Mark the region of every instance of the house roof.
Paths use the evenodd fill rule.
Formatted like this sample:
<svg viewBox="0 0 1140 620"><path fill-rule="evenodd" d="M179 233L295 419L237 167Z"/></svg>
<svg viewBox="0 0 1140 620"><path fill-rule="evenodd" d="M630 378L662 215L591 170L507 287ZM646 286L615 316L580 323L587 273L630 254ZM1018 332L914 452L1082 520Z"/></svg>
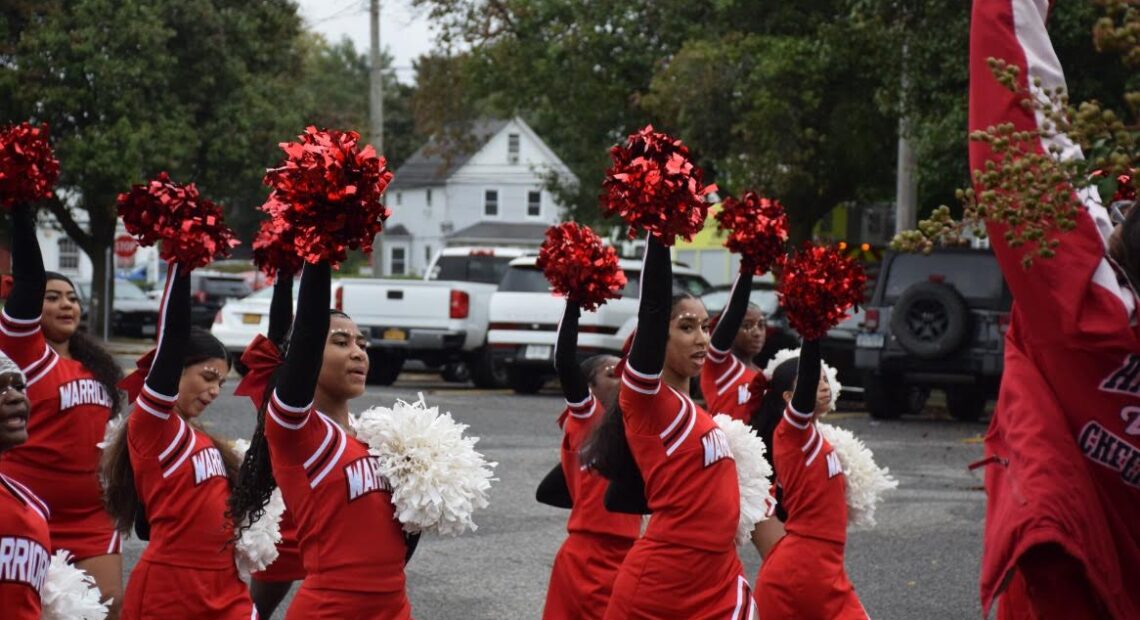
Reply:
<svg viewBox="0 0 1140 620"><path fill-rule="evenodd" d="M461 152L454 152L454 148L443 144L438 136L434 136L414 153L395 173L391 187L405 189L442 185L493 137L507 125L509 121L501 119L483 119L472 122L468 135L470 139Z"/></svg>
<svg viewBox="0 0 1140 620"><path fill-rule="evenodd" d="M447 237L448 244L468 244L472 245L505 244L538 247L545 238L545 232L549 225L545 223L518 223L483 221L454 232Z"/></svg>

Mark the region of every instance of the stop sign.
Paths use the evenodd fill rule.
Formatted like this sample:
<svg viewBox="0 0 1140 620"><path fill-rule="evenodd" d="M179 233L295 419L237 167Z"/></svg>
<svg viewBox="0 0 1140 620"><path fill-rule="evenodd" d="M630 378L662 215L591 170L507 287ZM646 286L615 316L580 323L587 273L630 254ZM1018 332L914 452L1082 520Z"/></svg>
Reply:
<svg viewBox="0 0 1140 620"><path fill-rule="evenodd" d="M132 236L124 234L116 237L114 244L114 251L115 255L121 258L130 258L135 254L139 246L138 243Z"/></svg>

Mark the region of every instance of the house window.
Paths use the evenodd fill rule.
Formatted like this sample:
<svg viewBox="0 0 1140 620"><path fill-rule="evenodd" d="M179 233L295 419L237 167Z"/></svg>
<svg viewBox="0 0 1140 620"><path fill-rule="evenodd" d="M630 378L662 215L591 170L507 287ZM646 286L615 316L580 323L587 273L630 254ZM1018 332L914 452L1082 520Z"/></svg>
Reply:
<svg viewBox="0 0 1140 620"><path fill-rule="evenodd" d="M484 215L490 217L497 217L499 213L498 200L498 190L485 190L484 197Z"/></svg>
<svg viewBox="0 0 1140 620"><path fill-rule="evenodd" d="M432 249L431 245L425 245L425 263L430 263L433 256Z"/></svg>
<svg viewBox="0 0 1140 620"><path fill-rule="evenodd" d="M79 249L77 244L71 239L66 237L59 240L58 245L59 256L58 263L58 267L60 271L77 271L79 267Z"/></svg>
<svg viewBox="0 0 1140 620"><path fill-rule="evenodd" d="M402 204L402 192L396 192L395 197L395 202L397 206L403 205Z"/></svg>
<svg viewBox="0 0 1140 620"><path fill-rule="evenodd" d="M429 188L426 191L426 205L430 207L431 205L432 207L432 190L433 189Z"/></svg>
<svg viewBox="0 0 1140 620"><path fill-rule="evenodd" d="M406 275L406 249L403 247L392 247L390 250L390 269L391 275Z"/></svg>
<svg viewBox="0 0 1140 620"><path fill-rule="evenodd" d="M532 191L528 191L527 208L526 212L528 217L541 217L542 195L541 191Z"/></svg>
<svg viewBox="0 0 1140 620"><path fill-rule="evenodd" d="M508 163L515 164L519 162L520 150L520 138L519 134L508 134Z"/></svg>

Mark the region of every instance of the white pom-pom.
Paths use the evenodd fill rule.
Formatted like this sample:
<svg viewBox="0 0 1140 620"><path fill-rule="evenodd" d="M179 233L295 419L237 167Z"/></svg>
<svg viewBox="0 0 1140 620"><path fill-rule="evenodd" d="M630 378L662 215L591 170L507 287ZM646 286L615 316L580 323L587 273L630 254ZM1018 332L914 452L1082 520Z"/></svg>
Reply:
<svg viewBox="0 0 1140 620"><path fill-rule="evenodd" d="M419 400L410 404L399 399L392 408L374 407L362 413L356 421L358 437L370 445L370 452L379 458L379 469L393 487L392 500L398 519L407 533L426 532L456 536L467 529L476 530L472 516L475 511L486 507L495 462L487 462L474 447L479 438L462 436L468 425L456 423L449 413L440 414L437 406L428 408L421 393Z"/></svg>
<svg viewBox="0 0 1140 620"><path fill-rule="evenodd" d="M831 401L829 405L828 411L835 411L841 392L843 388L838 379L838 374L836 369L825 362L822 362L822 368L828 382L831 394ZM800 352L799 349L789 349L778 350L763 370L765 377L771 380L774 372L782 363L791 359L798 358Z"/></svg>
<svg viewBox="0 0 1140 620"><path fill-rule="evenodd" d="M276 560L279 554L277 544L281 542L280 523L286 507L279 489L274 489L261 517L244 530L235 546L235 563L242 579L248 580L252 572L263 571ZM243 459L250 445L250 441L243 439L236 439L231 442L232 449L239 458Z"/></svg>
<svg viewBox="0 0 1140 620"><path fill-rule="evenodd" d="M96 445L100 450L104 450L112 444L120 428L125 417L116 415L111 417L106 424L102 441L98 442Z"/></svg>
<svg viewBox="0 0 1140 620"><path fill-rule="evenodd" d="M42 613L41 620L102 620L107 617L110 599L105 602L99 601L100 593L93 578L88 574L70 563L71 555L68 551L61 550L53 554L41 593Z"/></svg>
<svg viewBox="0 0 1140 620"><path fill-rule="evenodd" d="M756 524L766 519L770 505L774 505L775 501L770 494L772 469L765 457L767 449L762 439L757 436L753 428L724 414L718 414L713 419L725 435L737 469L740 499L740 515L735 540L738 546L748 543Z"/></svg>
<svg viewBox="0 0 1140 620"><path fill-rule="evenodd" d="M817 425L819 431L836 452L845 475L846 497L848 508L848 524L857 527L873 527L875 523L875 512L884 492L898 487L898 481L891 476L888 468L881 468L875 463L872 451L849 431L832 425L821 423Z"/></svg>

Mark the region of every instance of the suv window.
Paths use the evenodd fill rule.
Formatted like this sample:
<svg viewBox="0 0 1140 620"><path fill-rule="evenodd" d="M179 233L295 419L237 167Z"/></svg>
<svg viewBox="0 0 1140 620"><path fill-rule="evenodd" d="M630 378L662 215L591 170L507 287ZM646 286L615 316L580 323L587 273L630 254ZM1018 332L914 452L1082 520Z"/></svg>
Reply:
<svg viewBox="0 0 1140 620"><path fill-rule="evenodd" d="M497 284L501 281L513 257L479 255L469 256L441 256L437 262L430 280L447 280Z"/></svg>
<svg viewBox="0 0 1140 620"><path fill-rule="evenodd" d="M242 279L222 278L205 278L202 283L202 289L207 295L219 297L228 297L241 298L247 296L252 292L246 283Z"/></svg>
<svg viewBox="0 0 1140 620"><path fill-rule="evenodd" d="M899 254L891 261L883 296L882 304L888 305L894 303L914 282L927 281L940 276L945 283L953 286L965 299L980 303L973 304L994 309L1003 309L1009 306L1008 295L1001 272L993 255L985 253L949 252L929 255Z"/></svg>
<svg viewBox="0 0 1140 620"><path fill-rule="evenodd" d="M673 274L673 294L687 293L699 297L711 291L713 287L701 276ZM640 289L640 271L626 271L627 283L621 294L626 298L638 298Z"/></svg>

